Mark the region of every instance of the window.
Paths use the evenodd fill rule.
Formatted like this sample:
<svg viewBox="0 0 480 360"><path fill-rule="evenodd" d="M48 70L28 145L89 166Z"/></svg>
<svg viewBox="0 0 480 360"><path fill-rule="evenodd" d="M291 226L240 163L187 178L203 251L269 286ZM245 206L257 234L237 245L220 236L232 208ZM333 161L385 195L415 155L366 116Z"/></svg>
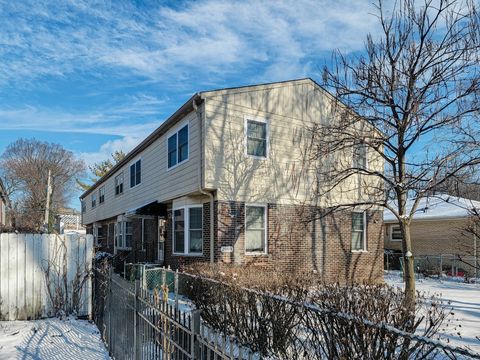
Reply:
<svg viewBox="0 0 480 360"><path fill-rule="evenodd" d="M246 206L245 211L245 249L246 253L266 253L266 206Z"/></svg>
<svg viewBox="0 0 480 360"><path fill-rule="evenodd" d="M130 166L130 187L132 188L140 184L141 182L141 159L140 159L134 163Z"/></svg>
<svg viewBox="0 0 480 360"><path fill-rule="evenodd" d="M86 212L86 204L85 200L81 200L81 212L84 213Z"/></svg>
<svg viewBox="0 0 480 360"><path fill-rule="evenodd" d="M352 242L351 246L353 251L366 251L366 226L365 228L366 220L366 212L352 212Z"/></svg>
<svg viewBox="0 0 480 360"><path fill-rule="evenodd" d="M403 239L400 226L392 225L390 228L390 240L393 241L402 241Z"/></svg>
<svg viewBox="0 0 480 360"><path fill-rule="evenodd" d="M353 167L356 168L363 169L367 169L367 145L361 142L358 142L354 144L353 153Z"/></svg>
<svg viewBox="0 0 480 360"><path fill-rule="evenodd" d="M186 125L176 133L170 136L167 141L168 153L168 169L183 162L187 160L189 155L188 140L189 135L188 132L188 125Z"/></svg>
<svg viewBox="0 0 480 360"><path fill-rule="evenodd" d="M132 246L132 222L128 221L123 223L125 224L125 236L124 247L129 248Z"/></svg>
<svg viewBox="0 0 480 360"><path fill-rule="evenodd" d="M96 203L97 197L96 193L93 193L91 196L91 207L94 208L96 207Z"/></svg>
<svg viewBox="0 0 480 360"><path fill-rule="evenodd" d="M122 221L115 223L115 247L121 249L130 249L132 245L132 222L128 221Z"/></svg>
<svg viewBox="0 0 480 360"><path fill-rule="evenodd" d="M123 193L123 187L124 179L123 172L120 173L120 174L115 177L115 195L119 195Z"/></svg>
<svg viewBox="0 0 480 360"><path fill-rule="evenodd" d="M267 156L267 123L258 121L251 120L247 120L246 130L247 144L247 155L264 158L268 157Z"/></svg>
<svg viewBox="0 0 480 360"><path fill-rule="evenodd" d="M173 249L175 254L201 254L203 250L203 208L200 206L192 206L190 207L175 209L173 212Z"/></svg>
<svg viewBox="0 0 480 360"><path fill-rule="evenodd" d="M105 188L104 186L99 189L99 204L101 204L105 202Z"/></svg>
<svg viewBox="0 0 480 360"><path fill-rule="evenodd" d="M95 245L98 246L102 245L103 242L105 238L105 234L104 227L95 223L93 226L93 230L94 240Z"/></svg>

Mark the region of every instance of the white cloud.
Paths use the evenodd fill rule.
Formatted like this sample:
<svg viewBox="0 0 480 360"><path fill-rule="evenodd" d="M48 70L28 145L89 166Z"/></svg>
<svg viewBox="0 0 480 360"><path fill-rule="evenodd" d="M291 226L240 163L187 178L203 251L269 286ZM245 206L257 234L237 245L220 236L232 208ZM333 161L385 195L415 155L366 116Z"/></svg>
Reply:
<svg viewBox="0 0 480 360"><path fill-rule="evenodd" d="M150 10L122 1L112 3L76 1L53 5L47 2L8 2L3 5L2 28L0 35L0 57L3 63L0 69L0 82L9 82L21 80L28 81L45 75L62 76L80 70L95 72L128 70L155 80L172 82L185 77L196 78L195 73L221 75L244 70L251 66L260 66L265 74L282 75L276 68L287 66L286 75L296 77L304 75L311 68L306 64L322 57L319 53L337 48L347 51L360 50L367 32L376 30L376 19L368 13L374 11L370 1L353 1L344 0L333 2L325 0L260 1L228 2L221 0L190 1L176 9L161 4Z"/></svg>
<svg viewBox="0 0 480 360"><path fill-rule="evenodd" d="M126 136L119 139L111 140L101 145L100 150L93 152L82 152L77 155L84 160L88 166L110 158L112 154L116 151L122 151L127 154L130 151L143 140L143 137Z"/></svg>

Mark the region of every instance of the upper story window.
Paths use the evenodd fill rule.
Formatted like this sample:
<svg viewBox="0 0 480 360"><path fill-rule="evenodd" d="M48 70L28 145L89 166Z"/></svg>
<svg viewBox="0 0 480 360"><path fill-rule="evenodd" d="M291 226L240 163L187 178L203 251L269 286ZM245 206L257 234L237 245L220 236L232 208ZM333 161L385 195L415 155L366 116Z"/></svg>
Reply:
<svg viewBox="0 0 480 360"><path fill-rule="evenodd" d="M188 137L189 139L188 129L188 125L186 125L174 134L169 137L167 141L168 151L168 169L183 162L188 160L189 152Z"/></svg>
<svg viewBox="0 0 480 360"><path fill-rule="evenodd" d="M96 207L97 195L96 193L92 193L91 198L91 207L94 208Z"/></svg>
<svg viewBox="0 0 480 360"><path fill-rule="evenodd" d="M134 163L130 165L130 187L132 188L140 184L141 182L141 158ZM122 185L122 189L123 191L123 187Z"/></svg>
<svg viewBox="0 0 480 360"><path fill-rule="evenodd" d="M366 244L366 212L352 212L352 238L351 245L352 251L367 251Z"/></svg>
<svg viewBox="0 0 480 360"><path fill-rule="evenodd" d="M403 239L400 226L396 225L392 225L390 228L390 240L393 241L402 241Z"/></svg>
<svg viewBox="0 0 480 360"><path fill-rule="evenodd" d="M246 150L248 155L261 158L267 158L267 123L262 121L252 120L247 119L246 124Z"/></svg>
<svg viewBox="0 0 480 360"><path fill-rule="evenodd" d="M81 212L84 213L86 212L86 202L83 198L83 200L81 200Z"/></svg>
<svg viewBox="0 0 480 360"><path fill-rule="evenodd" d="M266 253L267 250L266 245L266 237L267 233L266 228L266 206L245 206L245 249L246 253Z"/></svg>
<svg viewBox="0 0 480 360"><path fill-rule="evenodd" d="M176 254L189 254L198 255L202 254L203 248L203 206L188 206L190 207L181 208L173 210L173 252Z"/></svg>
<svg viewBox="0 0 480 360"><path fill-rule="evenodd" d="M122 171L120 174L115 177L115 195L119 195L123 193L124 176Z"/></svg>
<svg viewBox="0 0 480 360"><path fill-rule="evenodd" d="M367 169L367 147L365 143L361 142L357 142L354 144L353 151L353 166L354 168L363 169Z"/></svg>
<svg viewBox="0 0 480 360"><path fill-rule="evenodd" d="M103 186L99 188L99 204L101 204L105 202L105 186Z"/></svg>

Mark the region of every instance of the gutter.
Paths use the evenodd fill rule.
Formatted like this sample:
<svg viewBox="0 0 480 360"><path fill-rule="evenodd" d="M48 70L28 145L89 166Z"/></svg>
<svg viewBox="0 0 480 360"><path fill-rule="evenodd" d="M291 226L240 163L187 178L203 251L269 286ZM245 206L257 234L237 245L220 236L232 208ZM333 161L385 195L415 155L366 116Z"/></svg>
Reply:
<svg viewBox="0 0 480 360"><path fill-rule="evenodd" d="M449 217L441 217L417 219L413 218L411 223L416 222L428 222L433 221L452 220L464 220L468 219L468 216L453 216ZM398 220L396 219L391 219L382 221L386 224L398 224Z"/></svg>
<svg viewBox="0 0 480 360"><path fill-rule="evenodd" d="M126 155L124 159L114 165L111 169L79 197L83 199L95 190L100 185L116 173L116 171L125 165L141 152L164 134L172 126L177 122L177 120L192 110L192 103L201 96L197 93L188 100L155 130L138 145Z"/></svg>
<svg viewBox="0 0 480 360"><path fill-rule="evenodd" d="M214 243L215 245L214 236L214 196L211 191L207 191L204 187L204 182L202 168L204 168L204 143L202 115L197 105L196 100L202 96L198 93L192 98L192 106L196 113L198 121L199 128L200 142L200 160L198 168L198 191L202 194L208 196L210 200L210 263L213 264L214 262Z"/></svg>

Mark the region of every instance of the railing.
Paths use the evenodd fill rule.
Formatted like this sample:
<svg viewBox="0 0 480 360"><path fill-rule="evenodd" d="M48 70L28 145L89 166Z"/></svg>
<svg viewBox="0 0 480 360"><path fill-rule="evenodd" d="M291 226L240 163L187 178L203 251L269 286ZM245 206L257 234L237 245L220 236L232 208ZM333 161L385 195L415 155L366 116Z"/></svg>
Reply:
<svg viewBox="0 0 480 360"><path fill-rule="evenodd" d="M415 273L419 276L440 276L442 275L452 277L475 278L480 278L480 263L478 258L474 256L462 256L447 254L441 254L439 255L419 255L414 257L414 265ZM389 252L385 254L385 270L392 271L403 269L403 258L401 254Z"/></svg>
<svg viewBox="0 0 480 360"><path fill-rule="evenodd" d="M191 308L180 308L178 298L178 274L169 271L176 280L177 287L171 284L176 291L174 299L170 299L167 282L167 271L163 272L163 285L157 286L153 289L143 286L147 283L136 278L133 282L125 279L118 275L95 268L94 297L94 320L101 332L102 337L108 348L110 354L117 359L123 360L178 359L182 360L193 359L255 359L259 357L248 349L238 344L231 338L218 333L214 331L202 321L199 310Z"/></svg>

